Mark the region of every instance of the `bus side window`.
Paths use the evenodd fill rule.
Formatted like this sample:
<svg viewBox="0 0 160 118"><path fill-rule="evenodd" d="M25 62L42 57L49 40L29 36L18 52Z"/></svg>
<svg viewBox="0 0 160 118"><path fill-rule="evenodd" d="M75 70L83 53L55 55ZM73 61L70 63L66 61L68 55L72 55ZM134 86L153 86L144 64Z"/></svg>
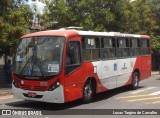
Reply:
<svg viewBox="0 0 160 118"><path fill-rule="evenodd" d="M149 39L141 39L141 55L149 55L150 53L150 46Z"/></svg>
<svg viewBox="0 0 160 118"><path fill-rule="evenodd" d="M139 40L137 39L131 39L130 52L130 56L134 57L135 56L139 56L140 55L140 51L139 46L140 48Z"/></svg>
<svg viewBox="0 0 160 118"><path fill-rule="evenodd" d="M66 67L65 74L67 75L74 71L76 69L80 67L81 65L81 59L80 46L80 42L78 41L70 41L67 43L66 58Z"/></svg>
<svg viewBox="0 0 160 118"><path fill-rule="evenodd" d="M116 54L115 56L115 40L116 39L112 38L106 37L108 38L101 38L101 45L102 43L101 51L101 58L104 59L108 59L115 58Z"/></svg>
<svg viewBox="0 0 160 118"><path fill-rule="evenodd" d="M119 38L117 42L118 43L117 46L118 44L117 53L117 57L121 58L126 57L130 56L129 55L129 39L123 38Z"/></svg>
<svg viewBox="0 0 160 118"><path fill-rule="evenodd" d="M79 42L75 41L71 42L68 42L67 46L66 59L66 63L67 65L80 64L81 63L80 54L80 46Z"/></svg>
<svg viewBox="0 0 160 118"><path fill-rule="evenodd" d="M101 38L97 37L93 37L85 36L87 37L82 37L82 44L83 54L82 54L84 62L85 61L90 61L99 60L100 58L100 40L99 39Z"/></svg>

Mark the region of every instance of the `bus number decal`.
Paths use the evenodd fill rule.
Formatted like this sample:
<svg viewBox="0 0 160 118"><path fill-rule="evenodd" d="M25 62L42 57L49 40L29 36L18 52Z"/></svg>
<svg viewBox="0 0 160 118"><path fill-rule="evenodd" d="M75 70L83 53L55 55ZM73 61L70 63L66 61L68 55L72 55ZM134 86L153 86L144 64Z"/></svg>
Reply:
<svg viewBox="0 0 160 118"><path fill-rule="evenodd" d="M48 64L48 72L59 72L59 64Z"/></svg>

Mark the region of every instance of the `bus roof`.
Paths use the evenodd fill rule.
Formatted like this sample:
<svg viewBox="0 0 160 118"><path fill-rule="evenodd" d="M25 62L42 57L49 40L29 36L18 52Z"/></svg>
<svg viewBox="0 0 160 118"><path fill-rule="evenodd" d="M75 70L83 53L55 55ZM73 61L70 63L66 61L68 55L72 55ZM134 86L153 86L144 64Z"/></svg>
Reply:
<svg viewBox="0 0 160 118"><path fill-rule="evenodd" d="M22 38L30 37L35 36L60 36L69 37L78 35L85 36L102 36L117 37L123 37L138 38L151 38L147 35L142 35L132 34L128 34L117 32L101 32L87 31L71 30L59 29L61 30L54 30L42 31L33 33L27 34L21 37Z"/></svg>

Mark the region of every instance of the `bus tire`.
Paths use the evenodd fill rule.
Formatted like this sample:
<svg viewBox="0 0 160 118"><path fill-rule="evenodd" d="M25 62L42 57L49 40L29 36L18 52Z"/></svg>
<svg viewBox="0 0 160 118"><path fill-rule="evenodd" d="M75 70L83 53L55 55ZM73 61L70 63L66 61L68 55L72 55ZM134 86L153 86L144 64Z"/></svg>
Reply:
<svg viewBox="0 0 160 118"><path fill-rule="evenodd" d="M136 89L138 88L139 84L139 76L138 72L134 72L132 76L132 78L131 89L135 90Z"/></svg>
<svg viewBox="0 0 160 118"><path fill-rule="evenodd" d="M83 90L83 95L82 102L84 103L88 103L92 101L94 93L93 87L93 83L92 83L91 79L88 79L85 84Z"/></svg>

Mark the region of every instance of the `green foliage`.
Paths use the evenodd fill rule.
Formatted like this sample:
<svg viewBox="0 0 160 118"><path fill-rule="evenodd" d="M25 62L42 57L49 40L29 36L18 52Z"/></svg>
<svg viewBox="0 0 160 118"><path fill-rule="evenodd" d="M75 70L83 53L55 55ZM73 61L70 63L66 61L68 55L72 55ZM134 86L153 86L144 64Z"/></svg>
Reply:
<svg viewBox="0 0 160 118"><path fill-rule="evenodd" d="M57 29L62 27L73 26L78 26L83 27L84 30L103 31L113 31L127 33L142 34L146 34L151 36L152 48L157 49L155 48L160 48L160 1L158 0L135 0L134 2L130 2L130 0L38 0L46 4L44 12L42 16L37 10L35 5L32 11L28 5L24 4L23 0L1 0L0 3L0 55L5 54L10 56L13 52L9 50L14 50L15 45L20 37L27 31L25 30L31 27L31 22L33 19L33 14L36 14L39 18L39 23L44 26L48 29ZM29 0L24 0L27 1Z"/></svg>
<svg viewBox="0 0 160 118"><path fill-rule="evenodd" d="M158 36L160 31L160 2L157 0L134 0L136 1L132 2L129 0L76 0L39 0L47 4L43 16L44 21L45 21L44 25L49 29L55 29L63 27L72 26L80 26L84 28L84 30L105 31L112 31L128 33L141 34L146 34L151 36L152 47L155 48L160 48L160 40Z"/></svg>
<svg viewBox="0 0 160 118"><path fill-rule="evenodd" d="M105 0L99 0L97 3L97 0L79 0L81 1L66 0L66 2L63 0L54 1L56 0L50 0L50 2L47 1L46 6L45 17L49 23L47 23L48 28L56 29L57 28L69 26L81 26L86 30L95 29L93 30L99 31L103 31L106 29L105 27L114 22L114 15L112 14L107 6L108 6L109 2ZM105 23L106 24L101 24L101 23Z"/></svg>
<svg viewBox="0 0 160 118"><path fill-rule="evenodd" d="M18 41L17 39L19 39L22 35L26 33L26 28L27 30L30 26L31 25L30 22L33 16L32 10L31 10L29 6L25 4L20 0L2 0L4 1L0 1L0 54L2 57L2 54L8 55L12 55L13 51L10 50L14 50L14 48Z"/></svg>

